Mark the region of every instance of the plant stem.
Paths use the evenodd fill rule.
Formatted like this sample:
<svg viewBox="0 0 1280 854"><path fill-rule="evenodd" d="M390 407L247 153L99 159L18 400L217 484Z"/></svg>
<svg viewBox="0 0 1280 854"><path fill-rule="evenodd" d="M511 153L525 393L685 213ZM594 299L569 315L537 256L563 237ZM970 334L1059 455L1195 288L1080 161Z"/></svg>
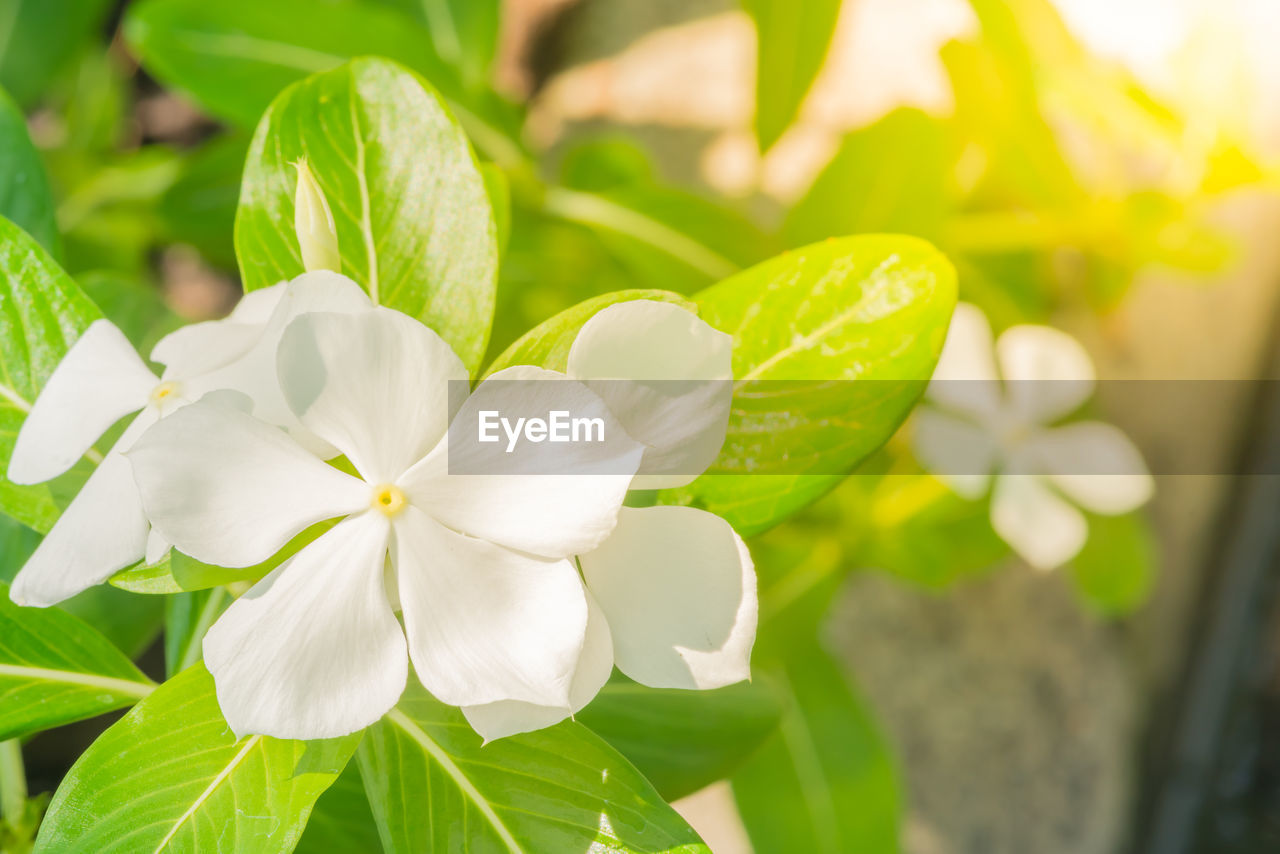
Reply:
<svg viewBox="0 0 1280 854"><path fill-rule="evenodd" d="M22 820L28 795L25 769L21 749L21 743L17 738L0 742L0 815L7 819L11 826L17 826Z"/></svg>

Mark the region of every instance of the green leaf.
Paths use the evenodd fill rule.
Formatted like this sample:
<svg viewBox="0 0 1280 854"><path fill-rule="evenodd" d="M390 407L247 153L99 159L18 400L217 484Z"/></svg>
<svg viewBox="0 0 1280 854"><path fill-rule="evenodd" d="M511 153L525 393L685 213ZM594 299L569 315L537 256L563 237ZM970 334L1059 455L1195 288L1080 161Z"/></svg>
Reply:
<svg viewBox="0 0 1280 854"><path fill-rule="evenodd" d="M232 236L242 173L249 146L248 138L238 135L229 135L216 138L203 145L188 157L183 164L178 178L160 200L158 211L168 239L193 245L212 263L230 269L235 267L234 242Z"/></svg>
<svg viewBox="0 0 1280 854"><path fill-rule="evenodd" d="M202 642L204 635L226 608L231 604L232 596L225 588L217 587L206 590L180 593L169 597L165 600L164 640L166 675L170 677L185 670L202 660Z"/></svg>
<svg viewBox="0 0 1280 854"><path fill-rule="evenodd" d="M575 719L606 740L636 766L668 802L680 798L728 776L742 764L777 727L782 705L766 682L744 683L710 691L655 689L615 677Z"/></svg>
<svg viewBox="0 0 1280 854"><path fill-rule="evenodd" d="M165 683L107 731L80 757L58 788L38 835L36 851L60 854L132 854L139 851L251 851L257 854L292 851L318 796L335 780L351 756L360 735L315 742L287 741L264 736L234 737L218 710L212 677L199 665Z"/></svg>
<svg viewBox="0 0 1280 854"><path fill-rule="evenodd" d="M145 596L107 586L99 585L88 589L61 603L58 607L96 629L129 658L135 658L143 654L158 637L163 624L164 601L154 596Z"/></svg>
<svg viewBox="0 0 1280 854"><path fill-rule="evenodd" d="M429 32L436 52L441 58L458 68L467 84L474 88L487 83L496 53L499 32L501 3L497 0L379 0L386 5L398 8L418 20Z"/></svg>
<svg viewBox="0 0 1280 854"><path fill-rule="evenodd" d="M695 311L694 306L685 298L673 293L657 290L623 290L604 294L584 301L555 315L526 333L493 361L486 370L486 375L514 365L533 365L563 372L566 368L569 351L581 327L598 312L611 305L632 300L644 299L674 303Z"/></svg>
<svg viewBox="0 0 1280 854"><path fill-rule="evenodd" d="M316 803L301 839L295 849L295 854L374 854L382 850L377 828L360 775L357 763L350 763L337 779L320 797Z"/></svg>
<svg viewBox="0 0 1280 854"><path fill-rule="evenodd" d="M344 273L366 288L375 301L421 319L442 336L473 371L480 365L492 322L497 270L496 229L484 182L464 134L431 87L402 66L381 59L360 59L293 85L274 101L258 128L249 153L236 223L236 247L245 289L263 288L304 272L293 226L295 172L291 163L304 156L333 209Z"/></svg>
<svg viewBox="0 0 1280 854"><path fill-rule="evenodd" d="M671 852L709 854L705 845L628 761L581 725L568 720L547 730L501 739L484 746L458 710L436 701L413 683L398 707L367 731L357 757L385 850L390 853L436 851L574 852L600 849L615 852Z"/></svg>
<svg viewBox="0 0 1280 854"><path fill-rule="evenodd" d="M827 54L841 9L842 0L744 0L743 5L755 22L757 35L756 130L761 152L768 150L792 123Z"/></svg>
<svg viewBox="0 0 1280 854"><path fill-rule="evenodd" d="M197 0L145 0L130 7L124 23L124 37L150 73L165 84L190 96L213 115L245 128L252 128L281 89L311 74L331 70L354 57L376 55L400 62L425 76L446 96L482 149L497 161L508 162L522 157L513 129L519 125L508 106L490 92L465 91L457 73L432 50L432 35L411 18L395 10L358 3L316 3L311 0L225 0L216 4Z"/></svg>
<svg viewBox="0 0 1280 854"><path fill-rule="evenodd" d="M802 851L811 854L895 854L899 851L898 838L901 796L893 757L862 701L854 694L836 663L816 643L801 643L790 649L784 658L762 669L786 692L787 704L777 733L732 779L733 792L755 854L785 854Z"/></svg>
<svg viewBox="0 0 1280 854"><path fill-rule="evenodd" d="M36 241L7 219L0 218L0 509L40 532L47 532L59 514L50 485L19 486L4 478L20 426L45 381L74 341L100 314L97 308Z"/></svg>
<svg viewBox="0 0 1280 854"><path fill-rule="evenodd" d="M0 7L0 86L10 92L19 103L28 106L34 104L44 92L52 77L68 63L101 24L112 6L108 0L9 0Z"/></svg>
<svg viewBox="0 0 1280 854"><path fill-rule="evenodd" d="M1087 605L1099 614L1110 617L1124 616L1135 611L1149 599L1155 580L1157 563L1156 542L1146 520L1140 512L1116 516L1088 515L1088 538L1081 552L1071 561L1070 568L1077 590Z"/></svg>
<svg viewBox="0 0 1280 854"><path fill-rule="evenodd" d="M24 230L52 253L58 252L58 233L54 214L55 205L41 159L28 134L25 118L8 96L0 91L0 213Z"/></svg>
<svg viewBox="0 0 1280 854"><path fill-rule="evenodd" d="M148 353L159 339L180 326L182 321L166 306L159 288L137 280L127 275L106 271L94 271L80 275L79 281L85 293L125 334L140 353Z"/></svg>
<svg viewBox="0 0 1280 854"><path fill-rule="evenodd" d="M23 608L10 601L8 584L0 583L0 741L91 717L131 704L150 693L154 686L116 647L88 625L58 609Z"/></svg>
<svg viewBox="0 0 1280 854"><path fill-rule="evenodd" d="M149 595L163 595L183 592L183 588L178 584L173 575L171 562L173 555L168 555L155 564L148 564L142 562L118 571L107 580L110 585L119 589L134 593Z"/></svg>
<svg viewBox="0 0 1280 854"><path fill-rule="evenodd" d="M661 503L693 504L725 517L743 536L761 532L821 496L893 435L923 391L939 355L956 299L955 269L931 245L919 239L888 235L869 235L829 240L790 252L741 273L694 296L701 318L734 337L733 368L737 384L725 445L711 469L690 486L661 493Z"/></svg>

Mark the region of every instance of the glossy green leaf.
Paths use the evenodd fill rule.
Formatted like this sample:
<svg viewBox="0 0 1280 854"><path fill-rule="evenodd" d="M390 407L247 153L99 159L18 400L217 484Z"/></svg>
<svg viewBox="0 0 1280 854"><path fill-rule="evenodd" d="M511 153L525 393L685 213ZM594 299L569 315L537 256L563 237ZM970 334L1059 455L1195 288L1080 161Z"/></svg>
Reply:
<svg viewBox="0 0 1280 854"><path fill-rule="evenodd" d="M743 0L743 5L754 20L757 38L756 118L755 124L760 150L769 150L797 116L799 109L826 57L842 5L842 0Z"/></svg>
<svg viewBox="0 0 1280 854"><path fill-rule="evenodd" d="M304 272L294 230L295 161L305 156L333 211L344 273L365 287L375 301L421 319L441 335L473 371L483 356L492 321L497 270L496 229L484 182L464 134L430 86L404 67L379 59L359 59L291 86L274 102L258 128L248 156L236 226L236 249L246 290L269 286Z"/></svg>
<svg viewBox="0 0 1280 854"><path fill-rule="evenodd" d="M301 839L295 849L295 854L376 854L382 850L378 832L356 762L351 762L328 789L320 797L316 803Z"/></svg>
<svg viewBox="0 0 1280 854"><path fill-rule="evenodd" d="M849 686L838 666L816 643L802 643L789 650L784 658L763 669L785 693L787 704L778 731L732 779L733 794L756 854L788 854L800 851L816 854L895 854L899 851L900 791L893 757L865 706Z"/></svg>
<svg viewBox="0 0 1280 854"><path fill-rule="evenodd" d="M684 489L663 492L661 502L697 505L725 517L744 535L761 532L827 492L849 471L891 437L925 388L939 355L956 298L956 276L949 262L928 243L914 238L886 235L870 235L829 240L790 252L743 272L694 296L701 318L734 338L733 367L737 384L725 445L709 472Z"/></svg>
<svg viewBox="0 0 1280 854"><path fill-rule="evenodd" d="M0 92L0 213L27 232L49 251L56 254L58 250L58 232L54 215L55 205L40 156L29 138L25 117L5 93Z"/></svg>
<svg viewBox="0 0 1280 854"><path fill-rule="evenodd" d="M0 741L95 716L125 706L149 694L155 686L117 649L94 629L59 609L22 608L9 600L9 585L0 583Z"/></svg>
<svg viewBox="0 0 1280 854"><path fill-rule="evenodd" d="M40 532L47 532L59 514L50 485L18 486L3 477L21 424L47 378L73 342L100 314L97 308L36 241L11 222L0 217L0 509Z"/></svg>
<svg viewBox="0 0 1280 854"><path fill-rule="evenodd" d="M357 56L377 55L405 64L426 77L446 96L482 149L503 162L521 157L512 132L516 123L509 108L489 92L465 91L457 72L433 51L431 33L408 16L393 9L358 3L316 3L309 0L225 0L216 4L197 0L146 0L131 7L124 24L125 39L150 73L166 84L190 96L211 113L244 128L252 128L281 89L311 74L330 70Z"/></svg>
<svg viewBox="0 0 1280 854"><path fill-rule="evenodd" d="M1088 515L1088 538L1080 553L1070 562L1070 571L1078 592L1088 606L1104 616L1115 617L1132 613L1148 601L1156 579L1157 551L1154 535L1142 513L1133 513L1117 516Z"/></svg>
<svg viewBox="0 0 1280 854"><path fill-rule="evenodd" d="M575 719L609 742L642 772L667 801L681 798L731 774L776 730L782 708L778 699L767 682L742 683L711 691L653 689L616 676Z"/></svg>
<svg viewBox="0 0 1280 854"><path fill-rule="evenodd" d="M204 635L227 607L231 604L233 597L224 587L215 587L210 589L176 594L164 600L165 611L164 626L164 643L166 674L170 677L185 670L202 660L202 643Z"/></svg>
<svg viewBox="0 0 1280 854"><path fill-rule="evenodd" d="M78 51L101 24L112 7L108 0L9 0L0 7L0 85L14 96L17 101L26 106L34 104L44 92L50 80Z"/></svg>
<svg viewBox="0 0 1280 854"><path fill-rule="evenodd" d="M357 757L385 851L396 854L430 851L561 852L679 852L683 854L708 854L708 849L628 761L581 725L569 720L547 730L501 739L484 746L457 709L438 703L412 681L398 708L367 731Z"/></svg>
<svg viewBox="0 0 1280 854"><path fill-rule="evenodd" d="M36 852L52 854L133 854L140 851L251 851L257 854L292 851L318 796L337 778L353 752L358 735L318 742L283 741L264 736L234 737L219 712L210 675L199 665L165 683L108 730L80 757L58 788L37 838Z"/></svg>
<svg viewBox="0 0 1280 854"><path fill-rule="evenodd" d="M610 305L633 300L644 299L675 303L695 311L691 302L677 294L658 290L626 290L610 292L584 301L553 316L525 334L500 355L486 370L486 375L514 365L534 365L558 371L566 370L569 351L581 327L597 313Z"/></svg>

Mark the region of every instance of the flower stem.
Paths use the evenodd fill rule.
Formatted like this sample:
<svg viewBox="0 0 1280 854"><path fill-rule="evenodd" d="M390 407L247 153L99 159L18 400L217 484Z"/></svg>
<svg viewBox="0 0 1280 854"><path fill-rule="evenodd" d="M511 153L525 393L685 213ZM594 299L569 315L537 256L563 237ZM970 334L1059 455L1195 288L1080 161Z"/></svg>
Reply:
<svg viewBox="0 0 1280 854"><path fill-rule="evenodd" d="M28 792L20 741L15 738L0 742L0 815L7 819L12 827L21 822L25 810Z"/></svg>

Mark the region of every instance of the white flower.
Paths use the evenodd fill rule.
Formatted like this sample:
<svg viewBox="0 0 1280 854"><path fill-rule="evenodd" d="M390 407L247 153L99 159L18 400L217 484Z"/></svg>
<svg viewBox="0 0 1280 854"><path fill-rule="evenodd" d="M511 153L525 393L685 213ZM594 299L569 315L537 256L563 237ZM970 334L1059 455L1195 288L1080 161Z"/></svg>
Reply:
<svg viewBox="0 0 1280 854"><path fill-rule="evenodd" d="M997 534L1031 565L1042 570L1058 567L1077 555L1087 539L1087 519L1063 497L1097 514L1113 515L1132 511L1149 500L1155 487L1137 448L1118 428L1097 421L1051 426L1080 407L1093 394L1095 379L1092 363L1081 345L1065 333L1045 326L1021 325L1008 328L995 343L986 317L975 305L958 304L940 360L926 395L938 408L921 407L914 422L913 445L917 460L962 496L974 500L986 494L996 472L991 502L991 522Z"/></svg>
<svg viewBox="0 0 1280 854"><path fill-rule="evenodd" d="M609 678L613 664L637 682L658 688L712 689L747 679L758 614L755 574L748 549L730 525L718 516L692 507L621 508L614 531L597 549L579 555L591 618L567 704L536 704L511 700L462 708L471 725L488 740L552 725L585 707ZM569 350L568 375L582 379L605 400L630 434L646 443L645 458L632 487L671 486L689 482L712 462L724 441L731 389L731 339L680 307L662 302L641 300L615 304L596 314L582 329Z"/></svg>
<svg viewBox="0 0 1280 854"><path fill-rule="evenodd" d="M160 378L155 376L116 327L107 320L95 321L72 347L50 377L19 432L7 473L15 484L44 482L70 469L121 416L138 413L16 577L9 595L19 605L50 606L105 580L118 570L143 559L155 563L168 550L168 543L153 532L143 514L133 476L121 454L153 423L212 391L230 388L248 395L264 418L290 418L274 379L274 350L284 327L298 313L312 309L353 310L369 307L367 296L354 282L332 273L316 273L247 294L226 319L189 325L165 337L153 348L151 359L166 366Z"/></svg>
<svg viewBox="0 0 1280 854"><path fill-rule="evenodd" d="M512 699L539 706L567 706L588 623L588 602L572 556L597 549L613 529L628 485L644 449L624 432L599 398L579 383L524 383L521 401L604 419L606 441L573 444L570 474L452 475L448 443L449 381L466 382L467 370L445 342L419 322L387 308L348 314L310 313L291 322L278 347L278 382L301 426L341 451L359 476L322 462L281 431L242 412L210 402L194 403L151 427L128 453L148 516L158 532L199 560L232 568L266 560L301 530L326 519L340 521L236 601L205 636L203 649L224 715L235 732L304 739L338 736L371 725L396 703L406 682L409 659L423 685L442 702L468 707ZM462 404L456 418L473 425L480 410L504 408L503 383L483 382ZM403 612L404 630L394 615L396 602Z"/></svg>

